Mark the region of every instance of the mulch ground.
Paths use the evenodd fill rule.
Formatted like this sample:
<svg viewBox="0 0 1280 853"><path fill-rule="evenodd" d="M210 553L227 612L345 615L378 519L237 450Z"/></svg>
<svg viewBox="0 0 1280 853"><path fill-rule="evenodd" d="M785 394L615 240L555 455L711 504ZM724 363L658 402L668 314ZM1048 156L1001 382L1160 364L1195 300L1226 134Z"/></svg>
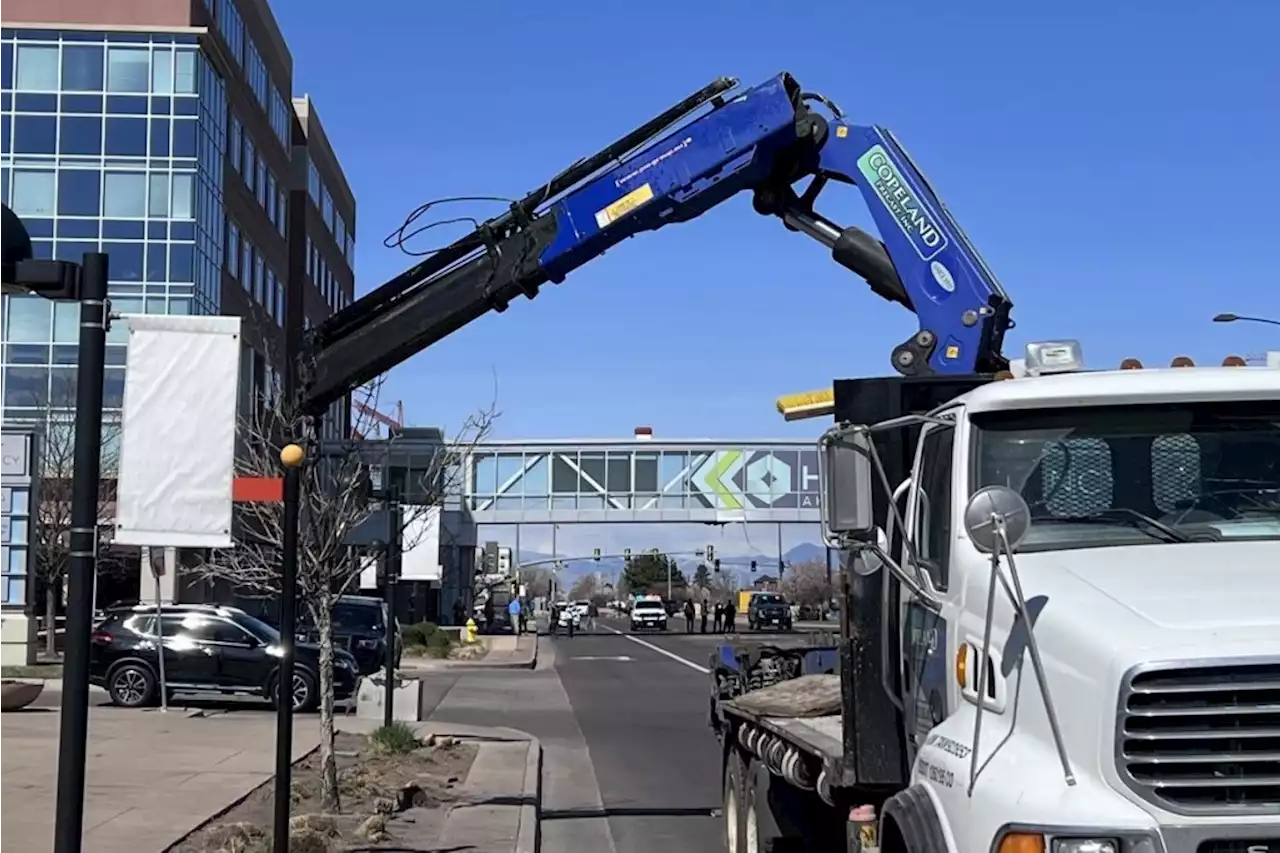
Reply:
<svg viewBox="0 0 1280 853"><path fill-rule="evenodd" d="M382 754L372 747L367 736L338 732L335 745L341 810L339 814L322 814L320 760L316 751L293 767L291 853L335 853L339 851L407 848L438 832L450 804L454 802L479 748L447 737L431 737L418 748L404 754ZM256 790L241 803L173 849L170 853L270 853L274 787L270 783ZM395 837L411 833L415 838Z"/></svg>

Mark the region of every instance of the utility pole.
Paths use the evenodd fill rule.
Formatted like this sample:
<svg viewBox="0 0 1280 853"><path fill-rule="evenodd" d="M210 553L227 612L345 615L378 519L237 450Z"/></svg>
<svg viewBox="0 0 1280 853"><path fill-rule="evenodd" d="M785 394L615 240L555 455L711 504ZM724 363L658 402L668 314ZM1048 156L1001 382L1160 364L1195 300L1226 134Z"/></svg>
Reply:
<svg viewBox="0 0 1280 853"><path fill-rule="evenodd" d="M778 580L781 584L784 569L782 530L782 522L777 522L777 541L778 563Z"/></svg>
<svg viewBox="0 0 1280 853"><path fill-rule="evenodd" d="M283 505L282 510L280 632L281 657L277 677L277 709L273 833L273 851L283 853L289 849L289 825L292 788L293 677L296 638L297 578L302 465L306 459L304 426L301 421L282 425L289 443L282 448L280 455L283 471ZM287 254L284 357L282 390L286 407L298 421L309 413L301 410L297 363L301 350L305 311L307 184L309 159L305 132L295 114L291 123L290 174L286 206L287 226Z"/></svg>

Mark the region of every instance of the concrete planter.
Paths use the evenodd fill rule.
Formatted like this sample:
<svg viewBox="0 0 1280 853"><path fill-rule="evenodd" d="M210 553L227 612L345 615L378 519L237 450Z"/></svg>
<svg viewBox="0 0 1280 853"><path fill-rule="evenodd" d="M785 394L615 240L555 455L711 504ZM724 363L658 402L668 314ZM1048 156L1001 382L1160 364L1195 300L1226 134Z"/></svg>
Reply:
<svg viewBox="0 0 1280 853"><path fill-rule="evenodd" d="M42 692L44 687L43 683L11 680L4 680L0 686L0 700L1 698L0 709L5 712L19 710L26 707L36 700Z"/></svg>

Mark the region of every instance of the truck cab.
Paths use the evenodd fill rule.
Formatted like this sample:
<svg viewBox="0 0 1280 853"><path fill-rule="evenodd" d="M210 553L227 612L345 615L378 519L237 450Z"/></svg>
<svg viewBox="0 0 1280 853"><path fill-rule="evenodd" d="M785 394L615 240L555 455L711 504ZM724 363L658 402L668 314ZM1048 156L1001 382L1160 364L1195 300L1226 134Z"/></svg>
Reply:
<svg viewBox="0 0 1280 853"><path fill-rule="evenodd" d="M925 826L954 851L1118 851L1280 849L1280 486L1280 370L1232 367L1084 371L1074 343L1034 349L1000 381L985 382L920 416L884 429L917 428L909 477L891 483L879 456L875 428L837 427L824 440L825 522L830 540L847 550L849 570L869 589L880 588L881 690L896 709L906 774L900 791L881 805L881 838L886 850L933 850L903 834ZM870 489L877 479L892 490L877 518Z"/></svg>

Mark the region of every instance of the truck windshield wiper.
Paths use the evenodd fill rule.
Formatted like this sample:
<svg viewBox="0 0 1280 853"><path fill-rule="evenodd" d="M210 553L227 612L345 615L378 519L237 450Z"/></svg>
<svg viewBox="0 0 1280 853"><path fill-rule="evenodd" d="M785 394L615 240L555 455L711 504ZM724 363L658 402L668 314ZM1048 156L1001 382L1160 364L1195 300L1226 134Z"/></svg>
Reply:
<svg viewBox="0 0 1280 853"><path fill-rule="evenodd" d="M1127 507L1115 507L1083 516L1053 516L1034 519L1036 524L1047 522L1088 524L1093 523L1120 523L1148 533L1155 538L1162 538L1167 541L1180 543L1194 541L1192 537L1164 523L1137 510Z"/></svg>

